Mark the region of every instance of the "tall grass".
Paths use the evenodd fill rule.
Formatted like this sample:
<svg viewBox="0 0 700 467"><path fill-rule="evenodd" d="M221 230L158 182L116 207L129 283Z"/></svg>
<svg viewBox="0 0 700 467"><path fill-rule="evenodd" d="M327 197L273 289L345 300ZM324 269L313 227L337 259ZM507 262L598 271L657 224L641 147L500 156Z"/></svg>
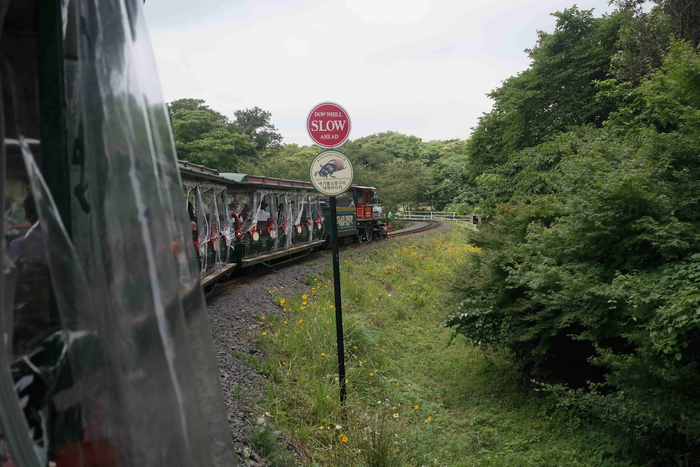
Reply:
<svg viewBox="0 0 700 467"><path fill-rule="evenodd" d="M453 466L618 466L606 451L608 444L606 433L572 415L559 412L549 401L539 398L506 360L496 355L487 356L458 339L449 346L451 331L439 326L452 306L450 286L456 279L451 271L470 254L480 254L468 244L458 229L449 232L391 240L368 253L341 252L342 301L345 341L347 393L346 405L340 406L332 274L308 278L308 292L286 297L281 289L270 290L285 315L268 319L257 340L268 357L262 368L268 375L268 404L263 409L269 412L276 428L297 439L307 450L311 459L307 465L354 467Z"/></svg>

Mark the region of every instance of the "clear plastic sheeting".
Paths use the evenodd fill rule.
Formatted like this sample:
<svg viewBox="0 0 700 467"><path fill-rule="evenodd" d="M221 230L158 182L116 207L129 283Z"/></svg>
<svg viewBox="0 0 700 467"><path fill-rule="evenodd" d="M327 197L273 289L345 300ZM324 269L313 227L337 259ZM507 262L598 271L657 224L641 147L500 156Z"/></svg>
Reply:
<svg viewBox="0 0 700 467"><path fill-rule="evenodd" d="M222 202L222 208L223 212L222 221L222 233L225 244L225 253L223 257L223 261L228 262L230 258L231 251L233 251L236 232L239 227L238 217L228 208L229 204L227 189L225 187L220 190L220 194Z"/></svg>
<svg viewBox="0 0 700 467"><path fill-rule="evenodd" d="M33 198L38 220L19 234L25 252L34 247L31 261L8 242L13 225L5 223L3 266L0 362L0 425L0 464L7 458L1 447L7 444L14 462L20 465L93 466L235 466L206 307L200 286L196 252L192 246L192 217L197 218L198 239L215 250L214 264L222 262L218 244L226 230L218 213L217 188L190 187L186 200L194 201L189 219L165 105L160 93L152 53L141 10L142 2L134 0L72 0L65 9L65 76L67 155L55 147L42 153L34 142L46 138L38 128L48 127L53 114L40 111L37 99L27 99L23 88L12 83L27 80L27 66L20 73L8 67L3 73L3 96L12 96L5 104L3 162L14 171L3 171L5 186L16 186L12 208L24 198ZM69 170L70 191L57 191L46 165L58 158ZM31 307L36 315L24 329L18 330ZM23 115L42 115L41 125Z"/></svg>
<svg viewBox="0 0 700 467"><path fill-rule="evenodd" d="M325 234L323 212L319 196L308 192L268 190L233 184L225 186L211 181L184 180L182 189L197 232L194 239L199 261L201 278L209 277L213 271L220 270L228 263L236 263L242 259L250 259L308 244L323 239Z"/></svg>
<svg viewBox="0 0 700 467"><path fill-rule="evenodd" d="M212 271L221 270L229 261L238 226L237 215L225 207L229 205L227 192L225 186L211 183L191 182L183 182L183 190L187 204L187 210L191 211L190 220L192 231L197 233L193 237L200 269L200 276L204 277Z"/></svg>
<svg viewBox="0 0 700 467"><path fill-rule="evenodd" d="M298 245L310 242L310 236L308 230L309 219L307 207L309 195L306 193L295 193L293 197L293 205L292 210L293 218L292 245Z"/></svg>
<svg viewBox="0 0 700 467"><path fill-rule="evenodd" d="M323 235L324 231L324 222L325 220L321 204L319 195L312 195L310 198L310 211L312 223L310 227L312 231L312 239L317 240L321 239Z"/></svg>
<svg viewBox="0 0 700 467"><path fill-rule="evenodd" d="M286 193L282 195L283 201L278 209L281 218L280 223L280 230L284 237L284 248L287 249L292 246L292 238L294 215L294 205L292 200L296 196Z"/></svg>
<svg viewBox="0 0 700 467"><path fill-rule="evenodd" d="M219 208L221 192L225 190L225 187L211 184L203 184L197 187L199 195L197 201L197 215L199 230L199 250L201 270L202 275L211 270L219 270L223 267L221 247L227 245L223 238L222 219L222 214Z"/></svg>
<svg viewBox="0 0 700 467"><path fill-rule="evenodd" d="M269 201L270 192L266 191L254 191L250 197L250 209L244 219L242 230L244 235L242 239L245 244L245 257L248 258L258 256L266 253L270 251L274 242L266 229L270 226L269 202L264 200L266 197Z"/></svg>

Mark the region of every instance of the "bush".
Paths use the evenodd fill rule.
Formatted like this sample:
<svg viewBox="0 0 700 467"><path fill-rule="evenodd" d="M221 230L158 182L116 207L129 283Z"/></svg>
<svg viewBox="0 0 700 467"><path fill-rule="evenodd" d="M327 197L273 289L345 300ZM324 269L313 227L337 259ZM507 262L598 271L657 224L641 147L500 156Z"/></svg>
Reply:
<svg viewBox="0 0 700 467"><path fill-rule="evenodd" d="M646 121L655 122L654 127L587 129L570 132L560 162L544 172L532 169L541 161L535 156L529 166L508 177L493 178L502 186L514 183L524 188L527 173L548 184L535 184L523 193L511 192L511 202L494 207L492 218L480 228L473 241L483 251L472 254L460 274L456 292L462 303L445 321L473 343L508 350L534 378L563 382L571 389L553 391L563 396L562 402L618 427L630 450L639 449L656 459L656 465L691 465L700 447L700 314L700 209L700 158L700 59L687 45L679 44L671 53L665 66L639 88L645 99ZM551 155L552 142L528 150Z"/></svg>

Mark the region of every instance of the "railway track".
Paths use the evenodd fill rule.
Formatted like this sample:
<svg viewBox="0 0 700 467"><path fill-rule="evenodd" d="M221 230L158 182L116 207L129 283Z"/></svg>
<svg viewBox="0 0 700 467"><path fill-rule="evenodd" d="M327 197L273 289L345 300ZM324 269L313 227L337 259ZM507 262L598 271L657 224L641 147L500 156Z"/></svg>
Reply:
<svg viewBox="0 0 700 467"><path fill-rule="evenodd" d="M410 235L427 231L436 228L440 225L440 222L435 220L411 220L415 225L409 228L389 233L388 237L395 237L405 235Z"/></svg>

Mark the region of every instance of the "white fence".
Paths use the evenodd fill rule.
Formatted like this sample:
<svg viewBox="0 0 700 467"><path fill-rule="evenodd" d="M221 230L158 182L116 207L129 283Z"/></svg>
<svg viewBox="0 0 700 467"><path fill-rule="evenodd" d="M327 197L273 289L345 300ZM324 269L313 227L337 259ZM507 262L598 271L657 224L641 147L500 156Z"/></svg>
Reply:
<svg viewBox="0 0 700 467"><path fill-rule="evenodd" d="M398 219L432 220L451 221L458 225L476 230L475 216L474 214L466 215L459 215L455 212L431 211L400 211L394 214L394 217Z"/></svg>

